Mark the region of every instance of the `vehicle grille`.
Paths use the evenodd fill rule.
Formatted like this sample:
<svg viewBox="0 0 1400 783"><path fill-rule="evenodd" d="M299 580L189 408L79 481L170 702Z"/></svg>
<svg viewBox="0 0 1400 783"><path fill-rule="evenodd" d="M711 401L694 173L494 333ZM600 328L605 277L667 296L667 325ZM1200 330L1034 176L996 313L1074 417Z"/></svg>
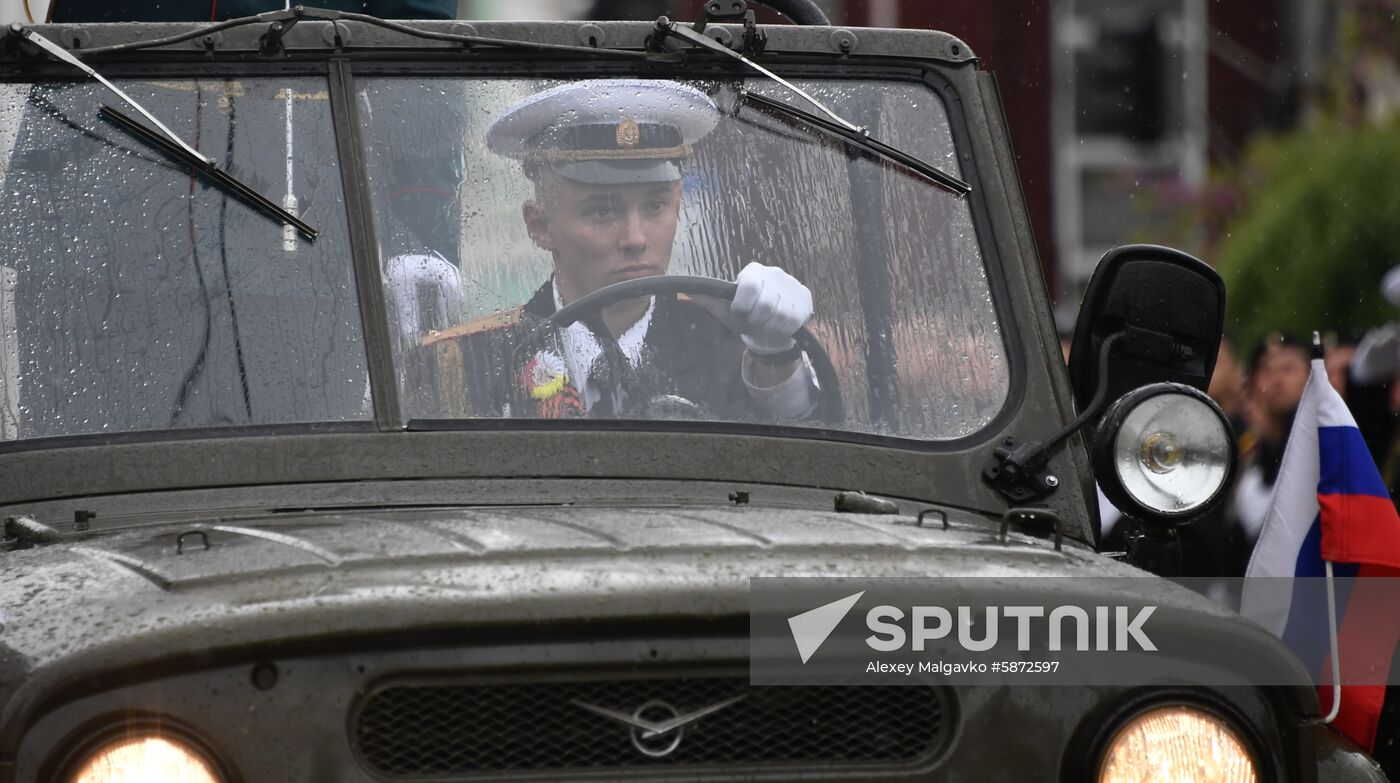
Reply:
<svg viewBox="0 0 1400 783"><path fill-rule="evenodd" d="M454 685L398 685L376 691L362 706L353 724L354 739L364 760L376 773L395 778L556 770L720 765L771 766L853 764L910 764L927 760L940 748L945 709L938 690L920 687L751 687L745 678L672 679ZM744 698L681 728L677 745L663 756L649 755L636 747L632 728L575 705L577 701L631 715L647 704L644 718L659 721L738 697ZM636 740L653 753L667 749L676 734Z"/></svg>

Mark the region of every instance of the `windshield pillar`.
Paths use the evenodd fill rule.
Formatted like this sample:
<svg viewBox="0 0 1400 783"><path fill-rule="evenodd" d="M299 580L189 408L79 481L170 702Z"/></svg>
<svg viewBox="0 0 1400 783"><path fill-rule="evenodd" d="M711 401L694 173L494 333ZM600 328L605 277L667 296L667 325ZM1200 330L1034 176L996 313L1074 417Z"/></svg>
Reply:
<svg viewBox="0 0 1400 783"><path fill-rule="evenodd" d="M887 428L895 425L900 404L898 378L896 369L897 355L890 330L881 326L890 322L895 302L888 267L883 263L863 263L860 271L864 293L861 299L862 311L869 339L866 358L869 377L868 394L872 421ZM881 169L860 163L853 158L846 164L853 191L869 194L867 198L851 200L852 228L856 245L864 250L863 258L882 260L890 256L884 226L886 211ZM877 116L879 112L867 110L870 116ZM878 127L873 127L871 132L878 132Z"/></svg>
<svg viewBox="0 0 1400 783"><path fill-rule="evenodd" d="M330 63L329 92L346 202L353 266L358 289L374 418L381 431L397 431L405 428L394 374L389 321L386 307L360 131L360 120L354 98L354 81L348 60L332 59Z"/></svg>

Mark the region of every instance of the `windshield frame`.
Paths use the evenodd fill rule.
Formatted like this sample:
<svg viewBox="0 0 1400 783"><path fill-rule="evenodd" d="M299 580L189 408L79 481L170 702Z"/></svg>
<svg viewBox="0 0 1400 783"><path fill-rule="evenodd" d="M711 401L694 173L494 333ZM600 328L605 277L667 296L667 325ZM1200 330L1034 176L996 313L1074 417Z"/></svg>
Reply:
<svg viewBox="0 0 1400 783"><path fill-rule="evenodd" d="M638 63L633 60L574 61L570 59L521 62L511 57L480 62L387 58L369 52L281 62L117 62L101 64L100 73L112 79L186 79L231 77L313 76L326 78L343 182L351 247L373 403L373 428L380 431L519 430L562 429L670 432L697 430L696 424L681 421L611 420L534 421L518 419L406 419L401 408L390 338L391 328L380 275L373 206L357 107L353 99L357 77L412 76L479 78L601 78L638 74ZM958 438L932 441L819 427L729 422L703 422L705 432L842 441L930 452L958 452L990 440L1006 425L1025 394L1025 369L1018 326L1010 302L1006 277L993 234L983 187L966 194L1007 362L1007 391L1001 407L978 431ZM980 182L975 155L970 154L970 132L954 87L935 65L895 58L836 65L827 59L801 55L775 55L764 59L783 78L829 80L875 80L918 84L933 91L943 103L965 181ZM741 63L707 55L704 62L647 64L644 78L752 80L758 78ZM86 438L140 442L189 436L178 430L158 430L76 435L0 443L0 452L66 443L82 444ZM66 64L46 63L18 69L12 64L0 66L0 82L86 82ZM250 425L197 429L208 436L295 431L306 425Z"/></svg>
<svg viewBox="0 0 1400 783"><path fill-rule="evenodd" d="M1013 433L1019 440L1051 431L1073 417L1072 398L1049 317L1049 306L994 77L979 68L972 49L955 37L936 31L859 29L860 52L834 52L830 28L765 27L770 43L761 61L783 74L921 81L943 97L964 177L974 184L971 212L1008 355L1008 392L1001 411L976 434L957 441L905 441L814 429L747 426L668 427L665 422L578 422L566 429L533 420L454 421L450 432L408 430L399 410L375 244L357 121L352 121L354 76L387 73L532 75L547 72L744 77L735 66L713 55L688 57L685 64L473 49L447 44L403 46L404 38L341 22L362 50L330 44L330 24L306 20L287 35L289 56L270 62L256 55L262 24L223 31L208 48L195 39L178 48L134 49L87 60L109 78L184 78L327 73L344 188L375 414L374 421L343 425L282 425L111 433L0 443L0 498L13 509L39 499L94 498L105 494L307 482L540 476L542 471L577 481L601 478L705 480L741 485L841 487L1000 515L1007 503L980 480L987 443ZM609 45L640 48L652 25L644 22L493 22L485 23L421 23L421 27L570 44L586 30L602 29ZM1062 489L1045 500L1067 523L1066 536L1092 542L1095 532L1091 474L1081 440L1073 439L1051 459ZM198 24L163 25L100 24L77 30L95 46L146 40L204 27ZM0 51L0 80L77 80L69 67ZM589 460L540 463L531 454L556 452L594 455ZM71 28L40 25L38 30L71 42Z"/></svg>

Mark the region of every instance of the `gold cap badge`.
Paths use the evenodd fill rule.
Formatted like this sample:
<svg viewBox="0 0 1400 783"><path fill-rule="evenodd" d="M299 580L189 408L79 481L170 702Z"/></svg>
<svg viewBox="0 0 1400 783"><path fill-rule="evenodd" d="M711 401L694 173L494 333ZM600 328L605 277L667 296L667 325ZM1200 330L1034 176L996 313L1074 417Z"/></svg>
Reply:
<svg viewBox="0 0 1400 783"><path fill-rule="evenodd" d="M625 117L618 125L616 131L615 139L618 146L624 148L634 148L640 141L640 129L636 121L629 117Z"/></svg>

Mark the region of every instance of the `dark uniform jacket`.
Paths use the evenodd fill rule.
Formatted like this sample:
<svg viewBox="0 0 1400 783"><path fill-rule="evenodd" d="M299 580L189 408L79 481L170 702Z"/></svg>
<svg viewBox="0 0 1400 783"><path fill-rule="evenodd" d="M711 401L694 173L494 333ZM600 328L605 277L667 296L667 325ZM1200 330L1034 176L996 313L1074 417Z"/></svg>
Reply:
<svg viewBox="0 0 1400 783"><path fill-rule="evenodd" d="M619 384L624 400L620 410L612 410L612 395L605 392L590 412L583 408L581 379L569 378L560 333L545 320L555 311L552 284L547 282L522 307L497 313L430 337L425 346L449 342L453 353L459 353L467 416L546 418L620 416L630 418L714 418L732 420L766 421L773 419L755 400L740 376L744 346L740 338L698 304L684 297L658 296L641 352L640 366L633 368L611 339L598 340L605 353L595 362L591 375L603 390ZM596 336L602 328L596 313L584 318Z"/></svg>

